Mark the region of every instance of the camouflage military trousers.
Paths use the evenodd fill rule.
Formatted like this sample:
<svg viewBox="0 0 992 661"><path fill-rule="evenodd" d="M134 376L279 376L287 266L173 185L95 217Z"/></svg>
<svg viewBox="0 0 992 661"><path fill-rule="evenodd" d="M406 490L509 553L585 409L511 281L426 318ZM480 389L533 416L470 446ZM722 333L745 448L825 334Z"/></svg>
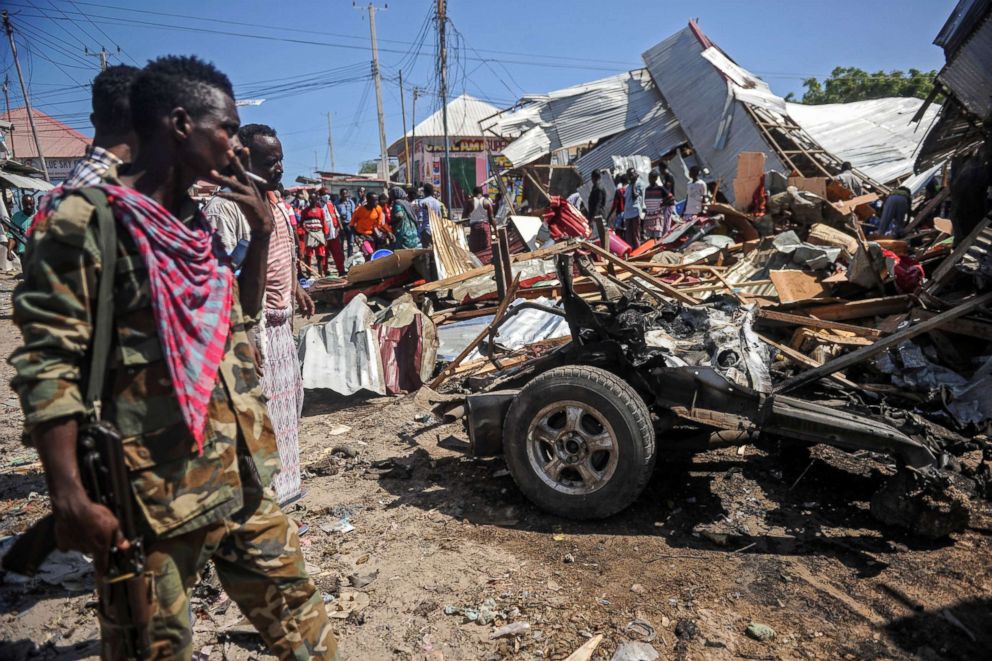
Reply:
<svg viewBox="0 0 992 661"><path fill-rule="evenodd" d="M222 587L259 632L272 653L280 659L336 659L336 643L320 594L306 573L296 527L279 508L268 490L256 510L244 522L227 521L172 538L153 541L146 546L146 569L152 576L151 659L190 659L193 653L189 598L200 572L208 560L213 559ZM111 623L101 617L102 658L122 659L122 643Z"/></svg>

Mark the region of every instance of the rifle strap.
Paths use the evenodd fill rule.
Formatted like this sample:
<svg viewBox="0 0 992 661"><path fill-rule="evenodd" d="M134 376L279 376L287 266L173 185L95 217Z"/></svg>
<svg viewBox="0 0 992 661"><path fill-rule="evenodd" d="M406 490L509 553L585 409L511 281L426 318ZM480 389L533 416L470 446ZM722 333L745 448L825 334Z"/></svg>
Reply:
<svg viewBox="0 0 992 661"><path fill-rule="evenodd" d="M75 191L95 207L101 259L101 268L99 273L93 325L93 335L92 350L84 398L84 402L90 414L99 420L101 413L101 403L111 344L113 317L113 296L117 254L116 224L111 207L104 192L100 189L87 187Z"/></svg>

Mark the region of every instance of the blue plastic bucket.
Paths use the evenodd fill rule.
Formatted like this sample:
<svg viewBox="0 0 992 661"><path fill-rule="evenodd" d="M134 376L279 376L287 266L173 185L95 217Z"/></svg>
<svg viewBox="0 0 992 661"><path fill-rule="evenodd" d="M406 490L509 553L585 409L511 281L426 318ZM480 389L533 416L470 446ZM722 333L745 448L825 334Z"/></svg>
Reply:
<svg viewBox="0 0 992 661"><path fill-rule="evenodd" d="M387 249L379 249L372 253L370 260L374 260L394 254L391 250Z"/></svg>

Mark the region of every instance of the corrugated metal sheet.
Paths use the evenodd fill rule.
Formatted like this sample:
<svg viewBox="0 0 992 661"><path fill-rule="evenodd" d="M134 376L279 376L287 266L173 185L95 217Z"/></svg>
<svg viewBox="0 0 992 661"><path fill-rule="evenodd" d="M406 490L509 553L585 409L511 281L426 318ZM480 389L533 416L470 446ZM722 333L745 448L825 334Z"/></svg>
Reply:
<svg viewBox="0 0 992 661"><path fill-rule="evenodd" d="M547 95L525 97L521 106L485 124L499 134L518 138L502 152L515 166L524 165L551 151L578 146L597 141L637 126L652 113L660 97L648 73L642 69L555 91Z"/></svg>
<svg viewBox="0 0 992 661"><path fill-rule="evenodd" d="M502 155L512 163L518 166L533 162L551 151L552 140L547 129L541 126L533 126L503 149Z"/></svg>
<svg viewBox="0 0 992 661"><path fill-rule="evenodd" d="M612 165L614 156L645 155L654 159L687 142L687 138L674 114L660 99L649 115L637 126L604 141L578 159L575 165L583 179L587 179L593 170L607 168Z"/></svg>
<svg viewBox="0 0 992 661"><path fill-rule="evenodd" d="M448 103L448 120L449 136L456 137L481 137L485 135L479 125L481 121L499 112L498 107L469 95L462 95ZM409 135L415 134L418 138L443 136L443 112L439 110L416 125L415 129L410 131Z"/></svg>
<svg viewBox="0 0 992 661"><path fill-rule="evenodd" d="M732 182L736 173L737 155L743 151L761 151L768 155L766 168L784 170L779 158L772 152L742 105L733 98L733 84L709 61L701 56L704 48L691 29L687 27L645 52L642 57L661 94L678 119L703 164L711 170L708 178L722 180L721 190L732 198ZM733 99L728 107L728 95Z"/></svg>
<svg viewBox="0 0 992 661"><path fill-rule="evenodd" d="M933 42L944 49L946 57L951 58L983 16L987 14L992 4L991 0L960 0Z"/></svg>
<svg viewBox="0 0 992 661"><path fill-rule="evenodd" d="M934 104L928 108L921 123L910 123L911 119L923 103L920 98L887 98L840 104L811 105L787 103L788 114L798 125L825 149L841 160L848 161L871 178L887 184L912 173L915 155L940 107Z"/></svg>
<svg viewBox="0 0 992 661"><path fill-rule="evenodd" d="M992 14L987 14L979 26L960 47L938 75L938 80L952 92L966 109L982 119L992 117L992 58Z"/></svg>

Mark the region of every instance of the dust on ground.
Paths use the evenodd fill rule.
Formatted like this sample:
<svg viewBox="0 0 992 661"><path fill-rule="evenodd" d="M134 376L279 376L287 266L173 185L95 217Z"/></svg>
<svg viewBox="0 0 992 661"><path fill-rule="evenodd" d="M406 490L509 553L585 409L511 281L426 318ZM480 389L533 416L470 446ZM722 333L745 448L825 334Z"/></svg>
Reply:
<svg viewBox="0 0 992 661"><path fill-rule="evenodd" d="M976 501L971 527L948 542L922 542L872 520L867 504L887 466L873 457L854 458L820 446L800 459L731 448L661 463L645 494L629 510L602 522L572 522L545 514L521 497L500 458L471 459L462 427L433 418L423 397L371 398L308 391L301 432L305 495L288 513L308 529L302 538L307 563L334 617L343 660L564 659L594 634L605 636L593 659L609 659L623 641L648 641L664 659L972 659L985 657L992 642L992 518L987 501ZM87 659L99 654L91 576L78 563L44 581L5 577L0 592L0 658ZM44 481L35 453L20 444L21 412L9 385L11 370L0 365L0 536L20 532L47 511ZM208 572L193 598L197 659L268 659L260 641ZM10 319L11 279L0 276L0 356L7 357L20 338ZM750 623L771 626L775 637L761 642L745 634ZM522 632L493 639L493 630L515 622Z"/></svg>

